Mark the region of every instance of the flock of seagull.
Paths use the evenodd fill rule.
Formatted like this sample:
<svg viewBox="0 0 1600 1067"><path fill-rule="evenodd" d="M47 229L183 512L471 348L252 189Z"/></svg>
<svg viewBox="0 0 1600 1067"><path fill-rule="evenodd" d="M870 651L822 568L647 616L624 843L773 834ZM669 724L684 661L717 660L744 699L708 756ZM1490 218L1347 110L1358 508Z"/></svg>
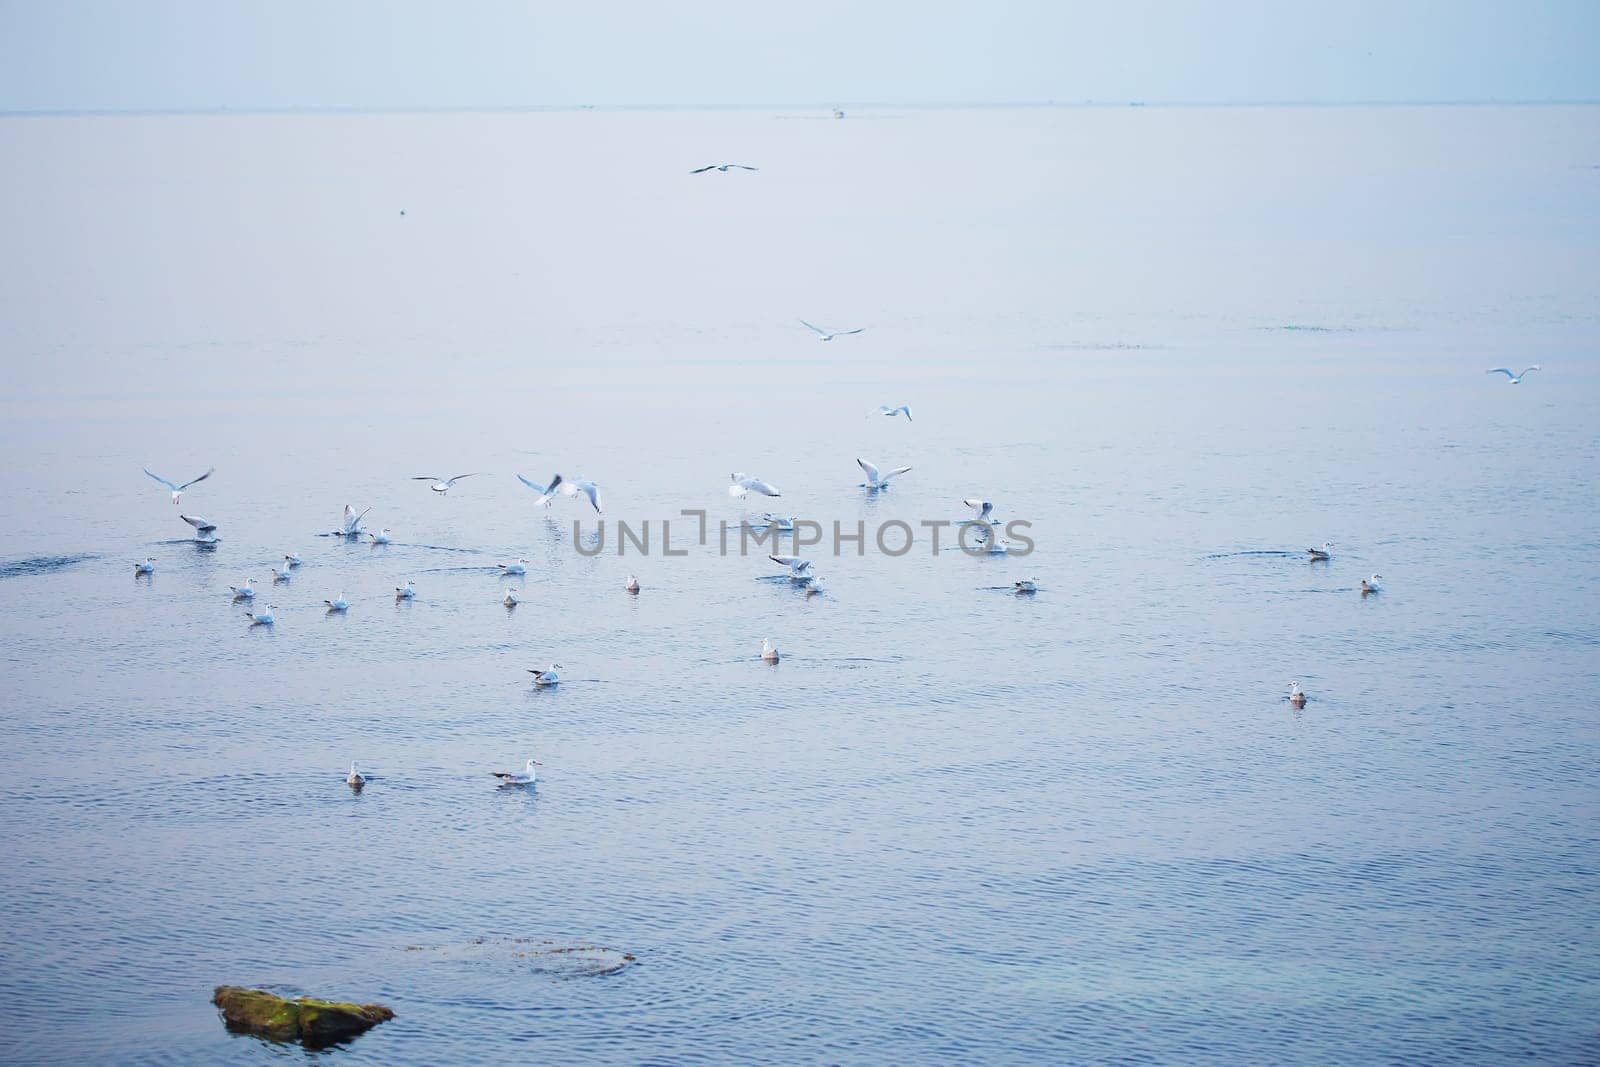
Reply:
<svg viewBox="0 0 1600 1067"><path fill-rule="evenodd" d="M604 512L599 484L582 476L567 477L556 473L543 485L518 473L517 481L537 494L536 505L550 508L557 496L584 497L597 515ZM998 534L993 502L971 497L962 501L973 513L966 523L982 530L984 551L1004 554L1007 544ZM388 545L391 531L386 527L374 532L363 530L362 523L371 508L358 512L346 503L335 535L354 540L366 536L374 546ZM752 494L768 498L781 498L782 492L768 480L743 472L732 472L726 492L741 501ZM807 595L821 591L813 561L797 556L772 554L768 559L787 570L789 579L806 587ZM873 493L889 488L892 480L913 470L909 465L886 470L860 457L856 461L866 479L860 486ZM177 507L186 491L212 477L215 467L180 484L145 468L143 473L166 488ZM431 491L443 496L464 479L481 476L481 471L448 476L416 475L411 480L427 482ZM200 516L180 513L180 518L194 528L197 542L216 543L218 524ZM506 785L534 785L538 761L529 759L522 772L491 772ZM299 556L289 552L273 571L273 585L288 582L301 563ZM536 688L560 684L560 664L530 670ZM276 607L270 604L244 613L252 626L273 626ZM760 524L782 531L793 530L795 517L766 511ZM867 415L913 419L909 405L882 404ZM798 320L823 341L860 333L864 328L832 331ZM253 579L228 588L236 602L255 602ZM1309 700L1299 681L1291 681L1286 699L1294 708L1303 708ZM1375 573L1359 582L1359 593L1364 598L1381 592L1382 575ZM525 576L528 559L496 564L502 577ZM1304 550L1310 563L1331 561L1332 542ZM1507 368L1492 368L1485 373L1504 375L1513 386L1541 365L1533 365L1517 373ZM760 657L763 662L778 663L781 654L770 638L763 638ZM336 597L323 600L329 614L346 612L350 606L342 591ZM393 589L396 602L413 600L417 594L410 579ZM368 780L352 762L345 782L359 791ZM1014 593L1027 596L1038 592L1034 578L1013 581ZM155 568L154 556L134 563L135 577L153 576ZM515 588L508 587L500 601L508 610L520 603ZM628 594L640 593L638 577L629 574L623 587ZM756 170L741 164L721 164L701 168L691 173L734 168Z"/></svg>

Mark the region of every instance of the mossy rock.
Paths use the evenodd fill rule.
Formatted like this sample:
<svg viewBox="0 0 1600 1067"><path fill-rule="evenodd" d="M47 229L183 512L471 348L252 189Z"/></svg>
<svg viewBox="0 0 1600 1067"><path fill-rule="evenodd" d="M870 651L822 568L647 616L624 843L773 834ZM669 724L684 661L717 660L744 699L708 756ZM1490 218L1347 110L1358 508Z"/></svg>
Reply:
<svg viewBox="0 0 1600 1067"><path fill-rule="evenodd" d="M280 1041L299 1041L309 1047L319 1047L351 1039L378 1024L394 1017L392 1009L379 1005L364 1005L302 997L292 1001L262 990L220 985L215 989L212 1001L220 1010L228 1029L246 1032Z"/></svg>

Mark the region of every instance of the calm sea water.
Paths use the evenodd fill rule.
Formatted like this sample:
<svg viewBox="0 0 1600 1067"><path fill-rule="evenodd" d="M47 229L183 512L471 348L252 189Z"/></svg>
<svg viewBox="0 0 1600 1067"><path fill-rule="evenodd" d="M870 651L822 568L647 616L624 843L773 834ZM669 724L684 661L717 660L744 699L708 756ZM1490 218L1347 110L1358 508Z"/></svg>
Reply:
<svg viewBox="0 0 1600 1067"><path fill-rule="evenodd" d="M389 1003L399 1017L331 1055L353 1062L427 1064L521 1055L552 1062L1591 1062L1599 1058L1600 505L1600 111L1593 109L1146 109L866 112L844 120L770 113L65 117L0 120L0 321L5 322L0 464L0 787L0 1057L9 1062L269 1062L287 1050L226 1033L207 999L218 982ZM1031 557L817 555L827 592L806 598L760 556L576 554L567 499L547 517L513 477L561 471L599 481L609 517L658 524L689 507L737 521L727 473L753 471L783 488L783 510L827 522L957 519L973 494L1034 525ZM633 967L598 977L515 956L510 937L635 953ZM222 541L204 551L142 466L185 479L216 465L180 509L216 520ZM387 549L322 537L348 501L394 532ZM278 609L274 628L252 629L225 589L249 577ZM915 469L875 500L859 490L855 457ZM497 790L485 771L544 761L536 791ZM495 560L532 559L509 614ZM441 499L409 476L483 471ZM269 567L286 550L305 558L290 584L269 588ZM563 663L559 689L531 690L525 668ZM820 344L795 319L867 332ZM341 783L351 758L376 777L359 796ZM864 417L881 402L911 404L916 421ZM1485 367L1544 365L1514 388ZM1313 699L1297 713L1281 697L1293 678ZM768 635L785 651L776 668L755 658ZM1387 588L1363 600L1356 583L1376 570ZM761 170L688 175L726 160ZM1328 565L1297 554L1333 540Z"/></svg>

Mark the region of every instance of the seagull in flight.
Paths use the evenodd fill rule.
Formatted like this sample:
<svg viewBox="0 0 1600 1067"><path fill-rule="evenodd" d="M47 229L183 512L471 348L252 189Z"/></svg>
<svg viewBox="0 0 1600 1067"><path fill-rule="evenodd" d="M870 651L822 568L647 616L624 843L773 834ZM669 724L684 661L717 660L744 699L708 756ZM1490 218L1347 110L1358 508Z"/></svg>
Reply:
<svg viewBox="0 0 1600 1067"><path fill-rule="evenodd" d="M196 540L207 543L216 541L217 525L209 520L196 516L180 515L181 519L195 528L196 532Z"/></svg>
<svg viewBox="0 0 1600 1067"><path fill-rule="evenodd" d="M1533 365L1517 373L1513 373L1509 368L1494 368L1485 372L1488 374L1504 374L1509 380L1510 384L1515 385L1520 384L1524 376L1532 371L1538 370L1542 369L1540 365Z"/></svg>
<svg viewBox="0 0 1600 1067"><path fill-rule="evenodd" d="M596 483L581 476L577 476L563 483L562 489L567 495L576 496L580 492L586 496L597 514L602 513L602 509L600 489Z"/></svg>
<svg viewBox="0 0 1600 1067"><path fill-rule="evenodd" d="M540 762L531 758L526 761L525 770L521 772L490 772L492 776L499 778L502 785L531 786L535 784L536 778L535 766L543 766Z"/></svg>
<svg viewBox="0 0 1600 1067"><path fill-rule="evenodd" d="M540 485L520 474L515 475L520 482L540 495L539 501L535 502L541 504L548 509L551 505L554 495L563 485L563 478L559 473L554 475L548 485Z"/></svg>
<svg viewBox="0 0 1600 1067"><path fill-rule="evenodd" d="M760 168L741 164L733 163L724 163L707 165L690 171L691 174L699 174L714 170L725 173L732 169L741 169L749 171L756 171Z"/></svg>
<svg viewBox="0 0 1600 1067"><path fill-rule="evenodd" d="M171 492L172 502L175 506L179 504L183 492L193 485L203 481L210 477L216 469L212 467L203 474L184 483L177 484L144 468L143 471L151 478L167 487Z"/></svg>
<svg viewBox="0 0 1600 1067"><path fill-rule="evenodd" d="M906 466L892 470L885 474L881 474L879 468L873 464L859 458L856 461L864 472L868 480L863 485L870 490L876 491L888 488L890 480L895 477L911 470L912 466Z"/></svg>
<svg viewBox="0 0 1600 1067"><path fill-rule="evenodd" d="M432 483L429 488L436 493L445 494L460 480L474 476L479 472L458 475L443 479L433 476L413 476L412 480L426 481Z"/></svg>
<svg viewBox="0 0 1600 1067"><path fill-rule="evenodd" d="M346 504L343 510L341 528L337 533L346 537L357 537L361 534L360 521L372 509L369 507L358 514L351 504Z"/></svg>
<svg viewBox="0 0 1600 1067"><path fill-rule="evenodd" d="M877 415L893 417L903 413L908 421L912 421L912 413L908 405L903 404L896 406L881 404L877 409L868 413L868 417Z"/></svg>
<svg viewBox="0 0 1600 1067"><path fill-rule="evenodd" d="M789 569L789 577L795 582L807 582L812 580L815 576L812 571L812 561L792 556L784 556L770 555L769 559L776 563Z"/></svg>
<svg viewBox="0 0 1600 1067"><path fill-rule="evenodd" d="M740 472L735 472L730 475L732 484L727 488L730 496L741 499L747 496L752 491L768 497L778 497L782 495L778 489L760 478Z"/></svg>
<svg viewBox="0 0 1600 1067"><path fill-rule="evenodd" d="M836 337L862 333L865 328L858 328L850 330L836 331L829 331L803 320L797 320L818 335L822 341L830 341Z"/></svg>
<svg viewBox="0 0 1600 1067"><path fill-rule="evenodd" d="M968 498L961 502L973 510L974 516L971 522L979 523L992 526L999 523L993 516L994 507L991 501L974 498Z"/></svg>

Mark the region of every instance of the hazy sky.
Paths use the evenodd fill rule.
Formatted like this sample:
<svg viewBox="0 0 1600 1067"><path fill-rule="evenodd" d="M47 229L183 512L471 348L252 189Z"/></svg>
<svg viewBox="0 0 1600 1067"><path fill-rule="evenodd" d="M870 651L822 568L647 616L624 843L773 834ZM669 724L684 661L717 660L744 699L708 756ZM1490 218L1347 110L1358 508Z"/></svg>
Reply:
<svg viewBox="0 0 1600 1067"><path fill-rule="evenodd" d="M1600 100L1600 0L814 0L783 4L746 0L574 0L564 3L461 0L0 0L0 109L150 108L423 107L534 105L908 103L1117 100L1182 101Z"/></svg>

